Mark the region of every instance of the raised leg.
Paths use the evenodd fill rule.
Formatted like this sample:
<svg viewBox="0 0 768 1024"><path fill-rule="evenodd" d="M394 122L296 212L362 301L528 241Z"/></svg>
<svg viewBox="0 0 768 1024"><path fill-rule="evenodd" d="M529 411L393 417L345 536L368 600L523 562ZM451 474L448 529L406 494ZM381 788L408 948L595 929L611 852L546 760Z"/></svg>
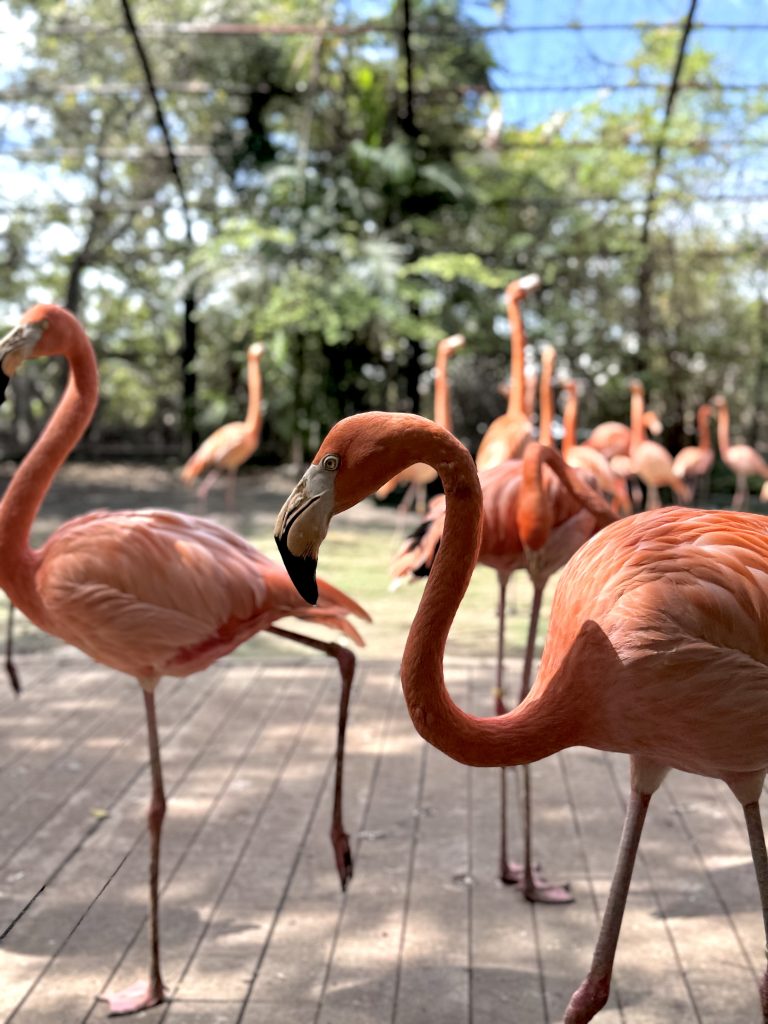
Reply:
<svg viewBox="0 0 768 1024"><path fill-rule="evenodd" d="M588 1024L605 1004L608 997L614 959L622 920L642 829L652 794L663 778L666 770L654 765L643 771L643 766L633 759L633 782L627 807L616 866L591 965L587 977L572 996L565 1013L564 1024Z"/></svg>
<svg viewBox="0 0 768 1024"><path fill-rule="evenodd" d="M336 765L333 808L332 813L331 840L342 890L344 890L353 873L353 863L348 835L344 829L342 820L343 800L343 766L346 728L349 703L356 662L354 652L333 642L326 642L274 626L267 631L324 652L338 662L342 684L340 697L337 736Z"/></svg>
<svg viewBox="0 0 768 1024"><path fill-rule="evenodd" d="M152 790L148 819L150 854L149 873L150 895L149 931L150 947L150 966L148 980L142 980L127 988L115 993L108 993L103 997L108 1001L110 1015L128 1014L162 1003L165 997L159 964L158 895L159 856L162 824L165 813L166 804L163 786L154 697L154 692L143 689L149 743Z"/></svg>
<svg viewBox="0 0 768 1024"><path fill-rule="evenodd" d="M760 811L759 804L756 800L747 804L743 807L758 886L763 916L766 941L766 953L768 957L768 857ZM761 1004L764 1024L768 1024L768 965L767 965L760 983Z"/></svg>

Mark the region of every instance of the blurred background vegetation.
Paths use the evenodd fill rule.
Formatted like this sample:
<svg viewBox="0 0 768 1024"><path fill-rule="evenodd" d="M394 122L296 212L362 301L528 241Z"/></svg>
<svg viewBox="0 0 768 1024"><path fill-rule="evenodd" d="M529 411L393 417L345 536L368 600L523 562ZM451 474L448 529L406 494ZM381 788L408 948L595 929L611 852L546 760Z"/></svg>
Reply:
<svg viewBox="0 0 768 1024"><path fill-rule="evenodd" d="M682 20L633 28L631 58L595 62L606 89L560 94L558 111L538 120L514 116L497 86L499 57L489 26L514 27L514 4L416 0L340 5L323 0L131 0L7 0L3 22L15 56L3 70L0 99L6 114L0 141L1 168L42 183L33 201L7 193L0 201L0 303L6 324L36 299L63 302L82 317L97 348L103 377L101 409L79 451L84 456L179 460L208 432L245 411L244 349L252 340L264 340L266 423L258 461L302 461L338 417L372 407L431 412L430 370L437 340L460 330L469 342L452 363L456 433L474 450L485 425L505 407L497 388L509 371L502 288L515 275L536 271L544 288L525 302L530 342L555 344L561 373L585 379L581 426L611 418L628 421L627 378L640 375L673 451L692 440L696 405L722 389L730 398L736 438L768 445L764 402L768 355L764 149L768 136L768 93L759 83L740 88L690 15L691 1L671 4ZM2 454L17 456L39 430L60 388L62 369L51 364L16 379L13 418L0 426ZM154 87L154 97L131 24L137 31ZM568 28L574 40L584 32L576 19Z"/></svg>

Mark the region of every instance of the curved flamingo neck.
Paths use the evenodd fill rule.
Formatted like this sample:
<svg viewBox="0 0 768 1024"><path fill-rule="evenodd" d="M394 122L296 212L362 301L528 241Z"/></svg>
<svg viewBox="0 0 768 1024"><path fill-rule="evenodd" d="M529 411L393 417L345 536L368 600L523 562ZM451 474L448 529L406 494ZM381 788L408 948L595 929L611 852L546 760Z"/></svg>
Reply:
<svg viewBox="0 0 768 1024"><path fill-rule="evenodd" d="M725 456L730 448L730 423L729 410L727 405L724 401L717 409L717 438L718 446L721 457Z"/></svg>
<svg viewBox="0 0 768 1024"><path fill-rule="evenodd" d="M712 451L712 443L709 419L710 419L710 411L708 406L702 404L697 411L697 434L699 447L706 451Z"/></svg>
<svg viewBox="0 0 768 1024"><path fill-rule="evenodd" d="M448 632L467 587L477 560L481 537L483 502L476 471L469 453L450 435L421 428L417 437L400 436L403 451L410 449L419 460L433 466L441 476L446 496L446 514L440 547L407 639L401 666L402 687L409 713L416 729L426 740L454 759L469 765L495 767L529 762L548 755L564 745L556 739L557 731L542 702L525 701L506 716L482 718L468 714L455 705L446 688L443 671L443 658Z"/></svg>
<svg viewBox="0 0 768 1024"><path fill-rule="evenodd" d="M630 407L630 456L636 448L646 440L646 429L644 419L645 400L642 390L636 389L631 392Z"/></svg>
<svg viewBox="0 0 768 1024"><path fill-rule="evenodd" d="M539 406L540 411L539 434L539 440L542 445L551 446L552 442L552 432L551 432L553 416L552 391L552 378L554 358L554 353L542 353L542 361L540 383Z"/></svg>
<svg viewBox="0 0 768 1024"><path fill-rule="evenodd" d="M247 361L247 378L248 402L245 420L246 426L259 438L263 422L262 405L262 376L260 366L260 361L258 357L249 357Z"/></svg>
<svg viewBox="0 0 768 1024"><path fill-rule="evenodd" d="M519 299L511 298L507 300L507 311L510 330L510 384L507 408L507 413L524 417L524 354L526 339Z"/></svg>
<svg viewBox="0 0 768 1024"><path fill-rule="evenodd" d="M90 343L82 327L77 323L50 354L61 354L67 359L69 366L68 380L60 401L42 433L15 473L0 503L0 550L4 553L0 563L0 584L20 610L34 612L37 599L31 567L35 556L29 544L31 528L55 475L84 433L92 419L98 400L99 381L96 360Z"/></svg>
<svg viewBox="0 0 768 1024"><path fill-rule="evenodd" d="M448 361L449 357L447 348L439 345L437 351L435 365L434 396L434 421L452 433L453 427L452 414L450 400L450 388L448 376Z"/></svg>
<svg viewBox="0 0 768 1024"><path fill-rule="evenodd" d="M564 458L568 453L577 443L578 398L574 390L569 390L568 395L563 413L563 423L564 433L561 444L561 451Z"/></svg>

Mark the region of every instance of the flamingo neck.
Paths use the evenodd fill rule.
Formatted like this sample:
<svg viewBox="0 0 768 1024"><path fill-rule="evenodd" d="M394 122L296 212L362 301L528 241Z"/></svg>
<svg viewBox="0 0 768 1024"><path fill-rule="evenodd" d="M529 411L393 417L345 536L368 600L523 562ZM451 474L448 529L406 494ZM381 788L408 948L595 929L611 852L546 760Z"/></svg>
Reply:
<svg viewBox="0 0 768 1024"><path fill-rule="evenodd" d="M448 377L448 352L444 349L438 346L435 365L434 396L434 421L452 433L453 425L450 401L450 387Z"/></svg>
<svg viewBox="0 0 768 1024"><path fill-rule="evenodd" d="M468 765L494 767L524 763L539 759L561 748L563 744L552 738L558 733L544 703L528 699L507 715L487 718L467 714L456 705L446 689L443 671L443 657L448 633L477 561L482 527L483 500L475 468L467 450L452 438L423 435L419 438L418 458L434 467L441 476L446 496L446 515L440 547L406 643L401 666L402 687L409 713L416 729L426 740L452 758Z"/></svg>
<svg viewBox="0 0 768 1024"><path fill-rule="evenodd" d="M263 421L262 408L262 378L259 358L250 357L247 363L247 376L248 402L245 422L247 427L256 435L257 439L260 435Z"/></svg>
<svg viewBox="0 0 768 1024"><path fill-rule="evenodd" d="M630 405L630 456L636 448L646 440L646 429L644 419L644 394L640 391L633 391L631 394Z"/></svg>
<svg viewBox="0 0 768 1024"><path fill-rule="evenodd" d="M69 363L68 380L60 401L42 433L15 473L0 503L0 549L4 553L0 563L0 584L18 608L36 619L35 612L38 602L32 570L35 554L29 544L30 532L38 512L56 474L91 422L97 404L99 384L97 364L91 345L79 323L59 350Z"/></svg>
<svg viewBox="0 0 768 1024"><path fill-rule="evenodd" d="M563 423L564 433L561 444L561 451L564 458L568 453L577 443L576 433L577 429L578 409L578 399L575 393L569 392L563 413Z"/></svg>
<svg viewBox="0 0 768 1024"><path fill-rule="evenodd" d="M526 341L525 333L519 301L511 298L507 304L507 311L510 330L510 358L511 362L510 377L510 384L507 408L507 414L524 416L524 353Z"/></svg>
<svg viewBox="0 0 768 1024"><path fill-rule="evenodd" d="M699 447L706 451L712 451L712 443L709 419L709 410L705 407L700 407L697 411L697 431Z"/></svg>
<svg viewBox="0 0 768 1024"><path fill-rule="evenodd" d="M723 404L718 407L717 414L717 438L718 446L721 457L724 457L730 447L730 423L729 410L726 404Z"/></svg>
<svg viewBox="0 0 768 1024"><path fill-rule="evenodd" d="M539 401L540 412L539 433L539 440L542 445L551 446L552 442L552 431L551 433L553 414L551 382L552 378L552 365L550 360L542 360Z"/></svg>

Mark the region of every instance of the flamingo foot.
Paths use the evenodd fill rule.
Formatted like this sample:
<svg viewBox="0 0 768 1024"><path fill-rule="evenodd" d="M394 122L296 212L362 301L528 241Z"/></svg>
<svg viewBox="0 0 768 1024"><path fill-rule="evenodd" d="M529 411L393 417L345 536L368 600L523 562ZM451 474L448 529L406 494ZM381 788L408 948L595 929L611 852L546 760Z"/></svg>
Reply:
<svg viewBox="0 0 768 1024"><path fill-rule="evenodd" d="M546 882L538 866L534 866L529 875L523 865L517 863L504 861L501 866L500 879L505 884L519 886L523 895L528 901L555 904L562 904L574 902L574 898L568 883L560 884Z"/></svg>
<svg viewBox="0 0 768 1024"><path fill-rule="evenodd" d="M610 978L592 978L588 976L572 996L567 1007L563 1024L587 1024L604 1006L608 999L610 983Z"/></svg>
<svg viewBox="0 0 768 1024"><path fill-rule="evenodd" d="M353 875L353 861L348 834L342 830L337 831L333 830L331 836L337 870L339 877L342 891L345 891L348 883Z"/></svg>
<svg viewBox="0 0 768 1024"><path fill-rule="evenodd" d="M109 1007L109 1016L125 1015L155 1006L165 1001L165 993L162 984L159 980L154 983L150 981L139 981L130 986L117 992L106 993L98 998L108 1001Z"/></svg>

